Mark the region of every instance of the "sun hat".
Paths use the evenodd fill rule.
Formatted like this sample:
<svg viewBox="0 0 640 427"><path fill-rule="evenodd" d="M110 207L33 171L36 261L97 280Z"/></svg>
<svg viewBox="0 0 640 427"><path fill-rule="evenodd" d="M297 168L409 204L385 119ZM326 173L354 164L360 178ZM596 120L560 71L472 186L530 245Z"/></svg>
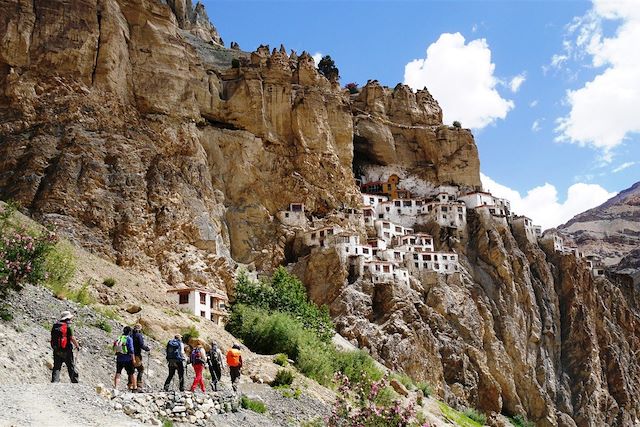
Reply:
<svg viewBox="0 0 640 427"><path fill-rule="evenodd" d="M64 311L61 313L60 320L61 321L68 320L74 317L74 315L69 311Z"/></svg>

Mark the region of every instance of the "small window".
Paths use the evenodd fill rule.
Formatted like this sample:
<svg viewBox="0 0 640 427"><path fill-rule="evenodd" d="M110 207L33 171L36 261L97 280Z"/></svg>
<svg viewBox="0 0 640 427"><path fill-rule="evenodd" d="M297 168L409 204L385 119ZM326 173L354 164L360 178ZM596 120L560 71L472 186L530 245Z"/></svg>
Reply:
<svg viewBox="0 0 640 427"><path fill-rule="evenodd" d="M179 295L179 304L188 304L189 302L189 292L180 292Z"/></svg>
<svg viewBox="0 0 640 427"><path fill-rule="evenodd" d="M401 201L397 200L396 200L394 204L399 207L401 206Z"/></svg>
<svg viewBox="0 0 640 427"><path fill-rule="evenodd" d="M414 263L416 268L419 268L419 263L417 262L415 263Z"/></svg>
<svg viewBox="0 0 640 427"><path fill-rule="evenodd" d="M316 233L312 233L311 236L312 239L316 239L317 235Z"/></svg>
<svg viewBox="0 0 640 427"><path fill-rule="evenodd" d="M205 317L206 319L206 315L205 311L200 311L200 315L201 317Z"/></svg>
<svg viewBox="0 0 640 427"><path fill-rule="evenodd" d="M287 212L285 212L285 216L284 214L285 218L289 218L289 213Z"/></svg>
<svg viewBox="0 0 640 427"><path fill-rule="evenodd" d="M199 294L200 304L206 304L206 294L201 292Z"/></svg>

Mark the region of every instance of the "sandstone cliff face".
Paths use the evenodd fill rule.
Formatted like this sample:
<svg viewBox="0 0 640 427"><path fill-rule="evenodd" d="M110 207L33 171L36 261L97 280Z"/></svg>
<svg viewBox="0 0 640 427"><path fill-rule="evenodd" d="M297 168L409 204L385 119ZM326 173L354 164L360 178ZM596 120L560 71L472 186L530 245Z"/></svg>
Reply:
<svg viewBox="0 0 640 427"><path fill-rule="evenodd" d="M413 93L408 86L398 84L393 90L383 87L375 80L367 83L353 100L354 122L354 145L356 166L371 164L384 165L403 165L414 175L430 182L453 183L463 186L481 188L479 176L479 158L472 134L466 130L446 126L442 124L442 111L437 103L426 89Z"/></svg>
<svg viewBox="0 0 640 427"><path fill-rule="evenodd" d="M88 249L119 264L158 273L159 287L191 285L231 289L237 262L264 272L290 261L316 301L329 304L340 331L385 363L432 382L443 398L489 411L526 414L540 425L632 425L640 411L632 393L640 384L634 352L639 351L637 305L625 302L636 291L586 276L580 263L566 255L547 254L510 229L481 216L471 217L466 231L452 238L445 229L431 231L461 256L464 272L459 276L425 275L403 287L390 282L373 285L369 277L355 278L334 251L296 252L295 229L279 224L274 215L293 202L305 202L307 215L317 223L336 221L331 214L340 207L356 207L361 201L352 170L369 166L401 168L414 182L451 183L466 187L480 187L477 148L469 131L443 126L440 108L426 90L415 94L402 85L390 90L372 81L353 97L317 73L310 56L262 46L252 53L224 49L202 9L186 1L124 0L3 0L0 9L0 198L17 200L36 217L59 226L65 234ZM367 231L356 225L350 228L364 236Z"/></svg>

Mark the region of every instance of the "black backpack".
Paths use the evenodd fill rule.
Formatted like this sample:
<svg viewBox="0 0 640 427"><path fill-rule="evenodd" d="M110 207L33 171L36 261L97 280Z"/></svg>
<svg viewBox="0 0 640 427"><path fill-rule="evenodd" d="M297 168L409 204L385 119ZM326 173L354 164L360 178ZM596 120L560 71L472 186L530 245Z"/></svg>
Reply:
<svg viewBox="0 0 640 427"><path fill-rule="evenodd" d="M166 352L166 360L183 360L184 358L181 349L181 342L177 339L172 339L167 343Z"/></svg>
<svg viewBox="0 0 640 427"><path fill-rule="evenodd" d="M209 353L209 361L212 367L216 368L217 369L222 369L222 362L220 353L212 348Z"/></svg>

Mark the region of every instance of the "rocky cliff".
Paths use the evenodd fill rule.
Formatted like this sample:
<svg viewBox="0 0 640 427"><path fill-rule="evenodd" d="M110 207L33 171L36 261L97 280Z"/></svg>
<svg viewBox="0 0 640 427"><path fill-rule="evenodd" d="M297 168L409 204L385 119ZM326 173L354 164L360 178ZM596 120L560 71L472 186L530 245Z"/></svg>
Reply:
<svg viewBox="0 0 640 427"><path fill-rule="evenodd" d="M613 266L619 263L624 256L640 246L640 181L599 206L577 215L558 229L571 236L585 253L592 253L600 256L606 265Z"/></svg>
<svg viewBox="0 0 640 427"><path fill-rule="evenodd" d="M262 272L287 262L303 278L315 300L329 304L342 334L390 365L433 383L442 397L492 413L525 414L539 425L575 426L633 425L640 412L635 392L640 385L639 362L632 355L640 350L640 324L635 308L628 305L622 291L605 279L592 280L581 260L545 251L509 227L471 211L466 229L458 233L428 225L439 246L459 253L463 273L449 276L426 274L406 284L374 283L367 277L352 278L347 268L332 250L308 252L296 238L296 228L283 225L275 215L293 202L304 202L307 218L316 225L339 222L365 237L365 227L336 217L336 212L362 203L353 174L396 170L421 193L438 184L454 184L464 188L480 187L478 154L471 132L443 125L440 107L426 90L414 93L402 84L391 90L372 80L354 96L318 74L310 55L262 46L252 53L226 49L201 8L188 2L145 0L1 0L0 15L0 198L17 200L35 217L59 227L69 238L119 265L158 273L158 287L199 285L231 290L237 263Z"/></svg>

